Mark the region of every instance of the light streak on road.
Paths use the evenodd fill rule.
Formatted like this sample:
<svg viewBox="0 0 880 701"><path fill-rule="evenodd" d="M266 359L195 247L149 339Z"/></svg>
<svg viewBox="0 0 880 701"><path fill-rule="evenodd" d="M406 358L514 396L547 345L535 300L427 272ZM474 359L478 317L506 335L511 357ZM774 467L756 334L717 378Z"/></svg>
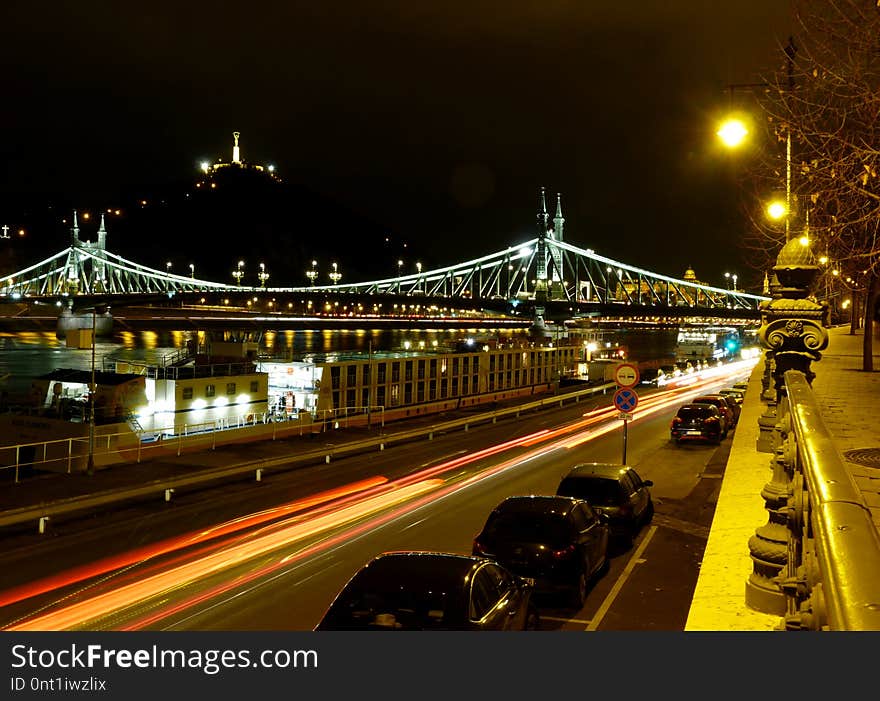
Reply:
<svg viewBox="0 0 880 701"><path fill-rule="evenodd" d="M0 605L32 596L28 588L42 592L89 577L201 542L238 532L245 528L276 520L290 513L299 512L289 523L272 523L269 533L249 533L243 542L217 546L217 552L193 554L194 560L146 577L139 574L139 580L72 605L8 626L6 630L60 630L80 626L140 601L203 578L301 540L373 515L369 520L237 578L222 583L187 600L153 613L149 617L127 625L126 629L140 628L240 587L281 567L318 553L444 497L556 449L572 447L620 428L618 421L607 421L618 412L610 406L584 413L584 419L553 430L546 429L455 458L391 482L382 476L373 483L367 480L234 520L178 539L174 539L81 568L3 593ZM644 398L639 407L639 418L653 414L703 391L706 385L720 378L714 377L688 386L687 391L670 389ZM537 444L542 446L448 484L439 479L440 474L517 447L530 447ZM353 504L326 503L313 511L303 509L346 495L344 502L359 501ZM385 510L398 504L391 512L376 516L375 512ZM579 435L566 439L574 431Z"/></svg>
<svg viewBox="0 0 880 701"><path fill-rule="evenodd" d="M0 608L34 596L65 587L162 556L262 524L314 506L386 484L388 479L380 475L326 491L229 521L198 532L164 540L138 549L129 551L53 575L0 593Z"/></svg>
<svg viewBox="0 0 880 701"><path fill-rule="evenodd" d="M64 630L79 626L145 599L169 592L184 585L220 572L327 530L364 517L393 505L413 498L437 486L441 480L427 480L398 488L388 494L377 496L306 522L295 524L223 549L193 562L175 567L161 573L9 627L4 629L16 631Z"/></svg>

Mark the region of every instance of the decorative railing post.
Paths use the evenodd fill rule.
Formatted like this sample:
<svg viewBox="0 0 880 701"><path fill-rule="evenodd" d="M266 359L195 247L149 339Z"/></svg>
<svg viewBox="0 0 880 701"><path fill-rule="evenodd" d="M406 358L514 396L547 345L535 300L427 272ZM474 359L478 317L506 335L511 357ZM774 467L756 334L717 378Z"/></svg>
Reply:
<svg viewBox="0 0 880 701"><path fill-rule="evenodd" d="M773 271L776 282L772 299L761 304L762 325L758 335L765 348L765 385L762 397L767 403L767 409L759 419L760 432L757 450L774 454L771 464L774 474L761 492L769 516L768 523L758 528L749 541L749 549L754 565L746 587L746 603L754 609L783 616L786 612L786 598L780 584L787 571L790 532L788 527L789 501L792 493L791 482L795 462L793 442L787 412L784 373L788 370L796 370L804 374L809 383L815 377L810 364L821 359L820 351L827 347L828 333L823 323L827 318L827 304L821 304L808 297L812 283L819 269L813 262L808 240L795 238L788 241L779 254Z"/></svg>

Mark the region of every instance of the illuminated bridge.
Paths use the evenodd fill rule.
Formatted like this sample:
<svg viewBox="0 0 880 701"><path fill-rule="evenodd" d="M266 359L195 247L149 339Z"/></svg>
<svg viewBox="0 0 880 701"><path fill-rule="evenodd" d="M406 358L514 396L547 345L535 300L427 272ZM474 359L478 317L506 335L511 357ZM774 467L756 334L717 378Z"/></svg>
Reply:
<svg viewBox="0 0 880 701"><path fill-rule="evenodd" d="M173 274L128 260L106 249L106 227L102 217L96 241L81 241L75 212L70 245L59 253L17 272L0 277L0 295L17 300L55 302L74 311L95 305L120 306L167 302L169 298L193 304L239 304L246 299L298 297L324 302L332 298L367 304L382 300L410 305L465 308L521 315L629 317L648 316L759 319L759 303L769 298L740 291L709 286L695 280L677 279L622 263L564 241L561 205L558 198L556 216L550 220L542 187L538 215L538 236L514 246L446 267L372 281L341 284L282 287L256 287L233 285Z"/></svg>

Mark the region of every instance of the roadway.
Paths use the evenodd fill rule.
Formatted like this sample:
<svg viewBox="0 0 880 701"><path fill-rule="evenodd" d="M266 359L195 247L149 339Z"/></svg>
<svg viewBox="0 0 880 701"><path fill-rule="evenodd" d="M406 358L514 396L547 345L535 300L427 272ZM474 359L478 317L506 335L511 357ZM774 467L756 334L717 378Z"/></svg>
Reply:
<svg viewBox="0 0 880 701"><path fill-rule="evenodd" d="M272 476L263 482L187 493L158 509L141 504L72 521L51 541L23 533L9 539L0 560L6 586L0 594L0 625L8 629L21 625L37 629L289 630L311 630L343 583L371 556L390 549L431 549L470 553L472 540L493 507L510 494L552 493L569 465L582 461L620 462L623 447L621 421L607 409L610 396L584 403L420 442ZM542 627L549 630L684 630L731 438L719 446L673 446L667 433L672 413L700 388L642 392L642 402L628 428L627 459L644 478L654 480L655 517L629 550L614 552L608 572L596 582L582 611L567 610L551 599L541 600ZM707 388L726 386L748 374L751 365L711 379Z"/></svg>

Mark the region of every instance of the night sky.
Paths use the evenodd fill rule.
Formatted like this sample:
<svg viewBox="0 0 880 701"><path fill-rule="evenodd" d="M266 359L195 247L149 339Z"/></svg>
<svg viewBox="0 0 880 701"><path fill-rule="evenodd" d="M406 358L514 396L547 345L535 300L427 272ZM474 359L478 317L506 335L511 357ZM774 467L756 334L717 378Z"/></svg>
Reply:
<svg viewBox="0 0 880 701"><path fill-rule="evenodd" d="M533 237L539 187L562 195L566 240L622 261L679 278L692 265L701 280L723 287L725 272L737 272L741 283L759 285L762 275L749 270L739 240L747 224L737 180L737 162L718 148L714 135L717 117L728 105L727 84L758 81L781 62L781 50L793 28L785 0L641 0L627 3L572 0L513 2L402 0L225 3L5 2L0 8L0 53L3 59L1 223L18 226L25 202L70 202L80 209L112 207L140 190L195 177L201 160L230 159L233 131L241 132L242 158L253 163L273 163L284 181L339 203L407 247L408 255L438 266L486 254ZM353 231L333 234L341 268L366 255L398 259L398 255ZM300 211L289 212L294 244L308 256L311 241L327 237ZM68 244L58 231L27 231L50 254ZM208 230L188 233L195 243L216 246Z"/></svg>

